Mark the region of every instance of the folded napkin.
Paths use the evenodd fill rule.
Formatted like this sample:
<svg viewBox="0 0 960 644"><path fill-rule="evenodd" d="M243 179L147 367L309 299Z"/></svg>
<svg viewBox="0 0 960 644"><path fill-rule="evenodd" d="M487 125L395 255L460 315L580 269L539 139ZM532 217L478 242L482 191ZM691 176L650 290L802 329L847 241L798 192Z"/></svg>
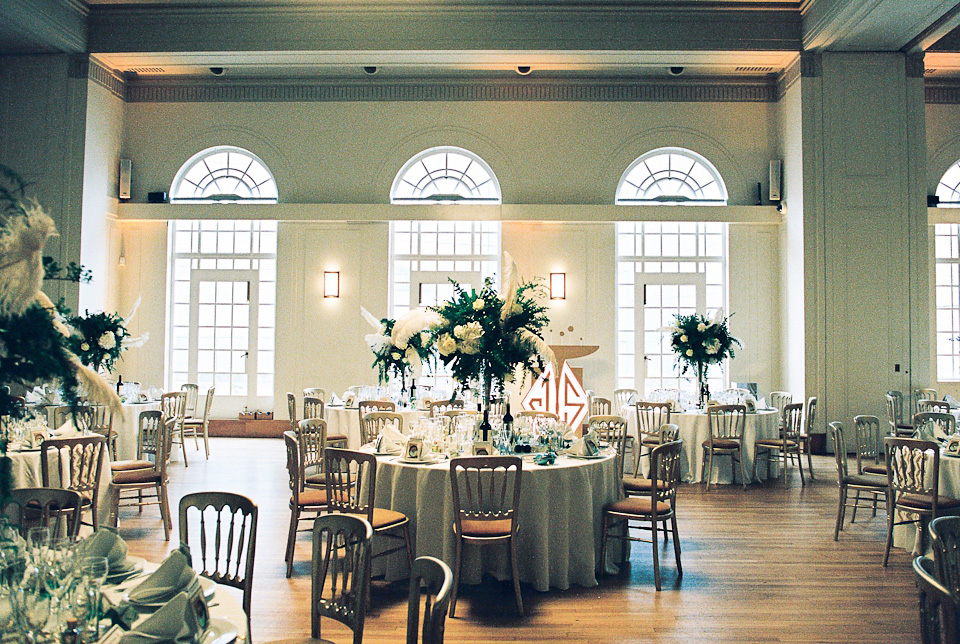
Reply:
<svg viewBox="0 0 960 644"><path fill-rule="evenodd" d="M577 439L576 430L571 427L566 430L562 436L563 440L572 442Z"/></svg>
<svg viewBox="0 0 960 644"><path fill-rule="evenodd" d="M331 393L329 402L329 406L344 406L343 400L334 393Z"/></svg>
<svg viewBox="0 0 960 644"><path fill-rule="evenodd" d="M376 452L388 454L402 454L409 439L399 431L397 430L395 425L391 424L385 426L375 442L374 448Z"/></svg>
<svg viewBox="0 0 960 644"><path fill-rule="evenodd" d="M102 527L82 542L82 550L84 556L106 557L108 562L108 575L115 575L131 570L132 564L127 562L127 545L112 528Z"/></svg>
<svg viewBox="0 0 960 644"><path fill-rule="evenodd" d="M576 456L588 456L586 457L596 456L599 452L599 447L597 437L595 432L591 432L582 438L577 440L569 449L567 453Z"/></svg>
<svg viewBox="0 0 960 644"><path fill-rule="evenodd" d="M37 405L43 402L43 389L40 387L36 387L31 391L25 392L24 399L26 404L33 405Z"/></svg>
<svg viewBox="0 0 960 644"><path fill-rule="evenodd" d="M188 558L180 551L173 551L156 571L143 582L131 590L128 594L131 603L138 604L158 603L168 600L181 591L189 594L200 585L195 571L189 566Z"/></svg>
<svg viewBox="0 0 960 644"><path fill-rule="evenodd" d="M767 405L766 399L762 397L757 402L757 408L760 409L770 409Z"/></svg>
<svg viewBox="0 0 960 644"><path fill-rule="evenodd" d="M187 644L196 641L196 636L201 630L194 613L189 604L187 592L179 592L160 609L134 629L124 634L120 640L121 644L153 644L159 642L171 642Z"/></svg>
<svg viewBox="0 0 960 644"><path fill-rule="evenodd" d="M71 420L67 420L58 428L51 431L50 435L55 437L62 438L81 436L82 432L78 431Z"/></svg>
<svg viewBox="0 0 960 644"><path fill-rule="evenodd" d="M948 394L944 396L944 401L948 402L950 409L960 408L960 400Z"/></svg>

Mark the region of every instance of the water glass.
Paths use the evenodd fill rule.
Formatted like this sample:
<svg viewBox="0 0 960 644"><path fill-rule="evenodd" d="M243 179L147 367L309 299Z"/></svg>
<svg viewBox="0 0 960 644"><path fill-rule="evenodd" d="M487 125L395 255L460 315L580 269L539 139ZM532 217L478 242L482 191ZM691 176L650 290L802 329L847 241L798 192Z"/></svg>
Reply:
<svg viewBox="0 0 960 644"><path fill-rule="evenodd" d="M47 592L40 571L34 566L26 574L22 584L15 594L16 611L19 616L21 629L26 633L26 644L35 644L37 640L37 631L47 624L51 614L51 597Z"/></svg>

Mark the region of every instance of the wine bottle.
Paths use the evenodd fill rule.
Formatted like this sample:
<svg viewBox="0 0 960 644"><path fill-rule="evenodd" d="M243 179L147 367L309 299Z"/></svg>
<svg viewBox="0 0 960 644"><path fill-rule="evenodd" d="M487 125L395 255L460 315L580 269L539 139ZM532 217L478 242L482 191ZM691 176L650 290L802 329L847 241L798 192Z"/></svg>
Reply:
<svg viewBox="0 0 960 644"><path fill-rule="evenodd" d="M488 442L489 438L489 434L491 430L491 425L489 421L489 410L483 410L483 418L480 426L480 430L483 442Z"/></svg>
<svg viewBox="0 0 960 644"><path fill-rule="evenodd" d="M505 402L505 413L503 417L503 441L508 447L512 453L515 443L514 426L514 419L510 410L510 402Z"/></svg>
<svg viewBox="0 0 960 644"><path fill-rule="evenodd" d="M410 396L410 408L416 411L417 407L417 393L416 388L415 379L411 381Z"/></svg>
<svg viewBox="0 0 960 644"><path fill-rule="evenodd" d="M119 396L121 393L123 383L122 379L122 375L118 374L118 379L116 387L117 393Z"/></svg>

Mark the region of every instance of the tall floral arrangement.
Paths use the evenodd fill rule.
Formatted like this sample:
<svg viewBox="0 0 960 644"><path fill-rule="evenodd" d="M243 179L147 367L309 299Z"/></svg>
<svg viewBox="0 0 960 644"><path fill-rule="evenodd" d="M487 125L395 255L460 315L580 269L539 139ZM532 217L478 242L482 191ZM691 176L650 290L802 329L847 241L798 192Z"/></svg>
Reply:
<svg viewBox="0 0 960 644"><path fill-rule="evenodd" d="M67 340L69 348L84 364L97 371L102 368L111 373L115 363L120 357L122 352L127 346L130 335L124 324L124 319L115 313L100 312L92 313L86 310L83 315L66 315L66 322L73 329Z"/></svg>
<svg viewBox="0 0 960 644"><path fill-rule="evenodd" d="M735 357L734 345L741 346L740 342L729 333L728 317L724 317L719 309L712 320L701 314L677 315L675 325L666 329L671 335L671 347L678 357L678 361L682 366L681 373L686 374L692 367L696 372L701 406L709 399L709 393L706 377L709 365L721 363L725 359Z"/></svg>
<svg viewBox="0 0 960 644"><path fill-rule="evenodd" d="M414 310L396 320L389 318L377 319L361 306L361 314L377 332L365 335L365 339L374 355L373 367L377 369L379 383L386 384L392 376L400 379L402 391L407 391L406 381L408 376L415 379L420 377L423 363L432 358L432 337L428 331L416 332L404 337L399 336L394 333L409 325L410 319L423 315L424 309Z"/></svg>
<svg viewBox="0 0 960 644"><path fill-rule="evenodd" d="M504 288L502 296L494 289L492 280L488 278L480 290L466 290L454 281L454 298L431 309L436 315L432 329L440 360L449 367L454 378L462 387L481 386L488 403L493 390L512 380L517 369L532 371L555 361L554 354L542 337L543 330L549 323L545 307L537 301L543 295L542 288L533 282L524 282L520 280L515 262L509 254L504 253Z"/></svg>
<svg viewBox="0 0 960 644"><path fill-rule="evenodd" d="M120 400L113 391L94 371L83 365L69 347L68 340L69 331L58 315L52 302L40 289L45 275L42 249L49 236L57 234L53 222L37 203L24 199L25 185L18 175L0 164L0 386L16 385L28 387L53 381L58 382L68 403L75 408L82 395L85 399L110 405L120 411ZM21 418L26 410L8 392L0 396L0 414L12 418ZM13 485L9 458L0 456L0 502L4 499ZM0 455L5 454L6 444L0 441Z"/></svg>

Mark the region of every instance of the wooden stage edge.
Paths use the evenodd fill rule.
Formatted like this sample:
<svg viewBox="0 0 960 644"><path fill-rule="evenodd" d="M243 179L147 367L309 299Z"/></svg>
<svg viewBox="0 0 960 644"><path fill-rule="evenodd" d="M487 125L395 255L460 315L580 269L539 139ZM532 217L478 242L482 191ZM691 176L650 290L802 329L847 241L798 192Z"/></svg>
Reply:
<svg viewBox="0 0 960 644"><path fill-rule="evenodd" d="M227 419L209 419L208 433L212 437L255 438L281 438L284 431L290 430L290 422L286 420L249 420Z"/></svg>

